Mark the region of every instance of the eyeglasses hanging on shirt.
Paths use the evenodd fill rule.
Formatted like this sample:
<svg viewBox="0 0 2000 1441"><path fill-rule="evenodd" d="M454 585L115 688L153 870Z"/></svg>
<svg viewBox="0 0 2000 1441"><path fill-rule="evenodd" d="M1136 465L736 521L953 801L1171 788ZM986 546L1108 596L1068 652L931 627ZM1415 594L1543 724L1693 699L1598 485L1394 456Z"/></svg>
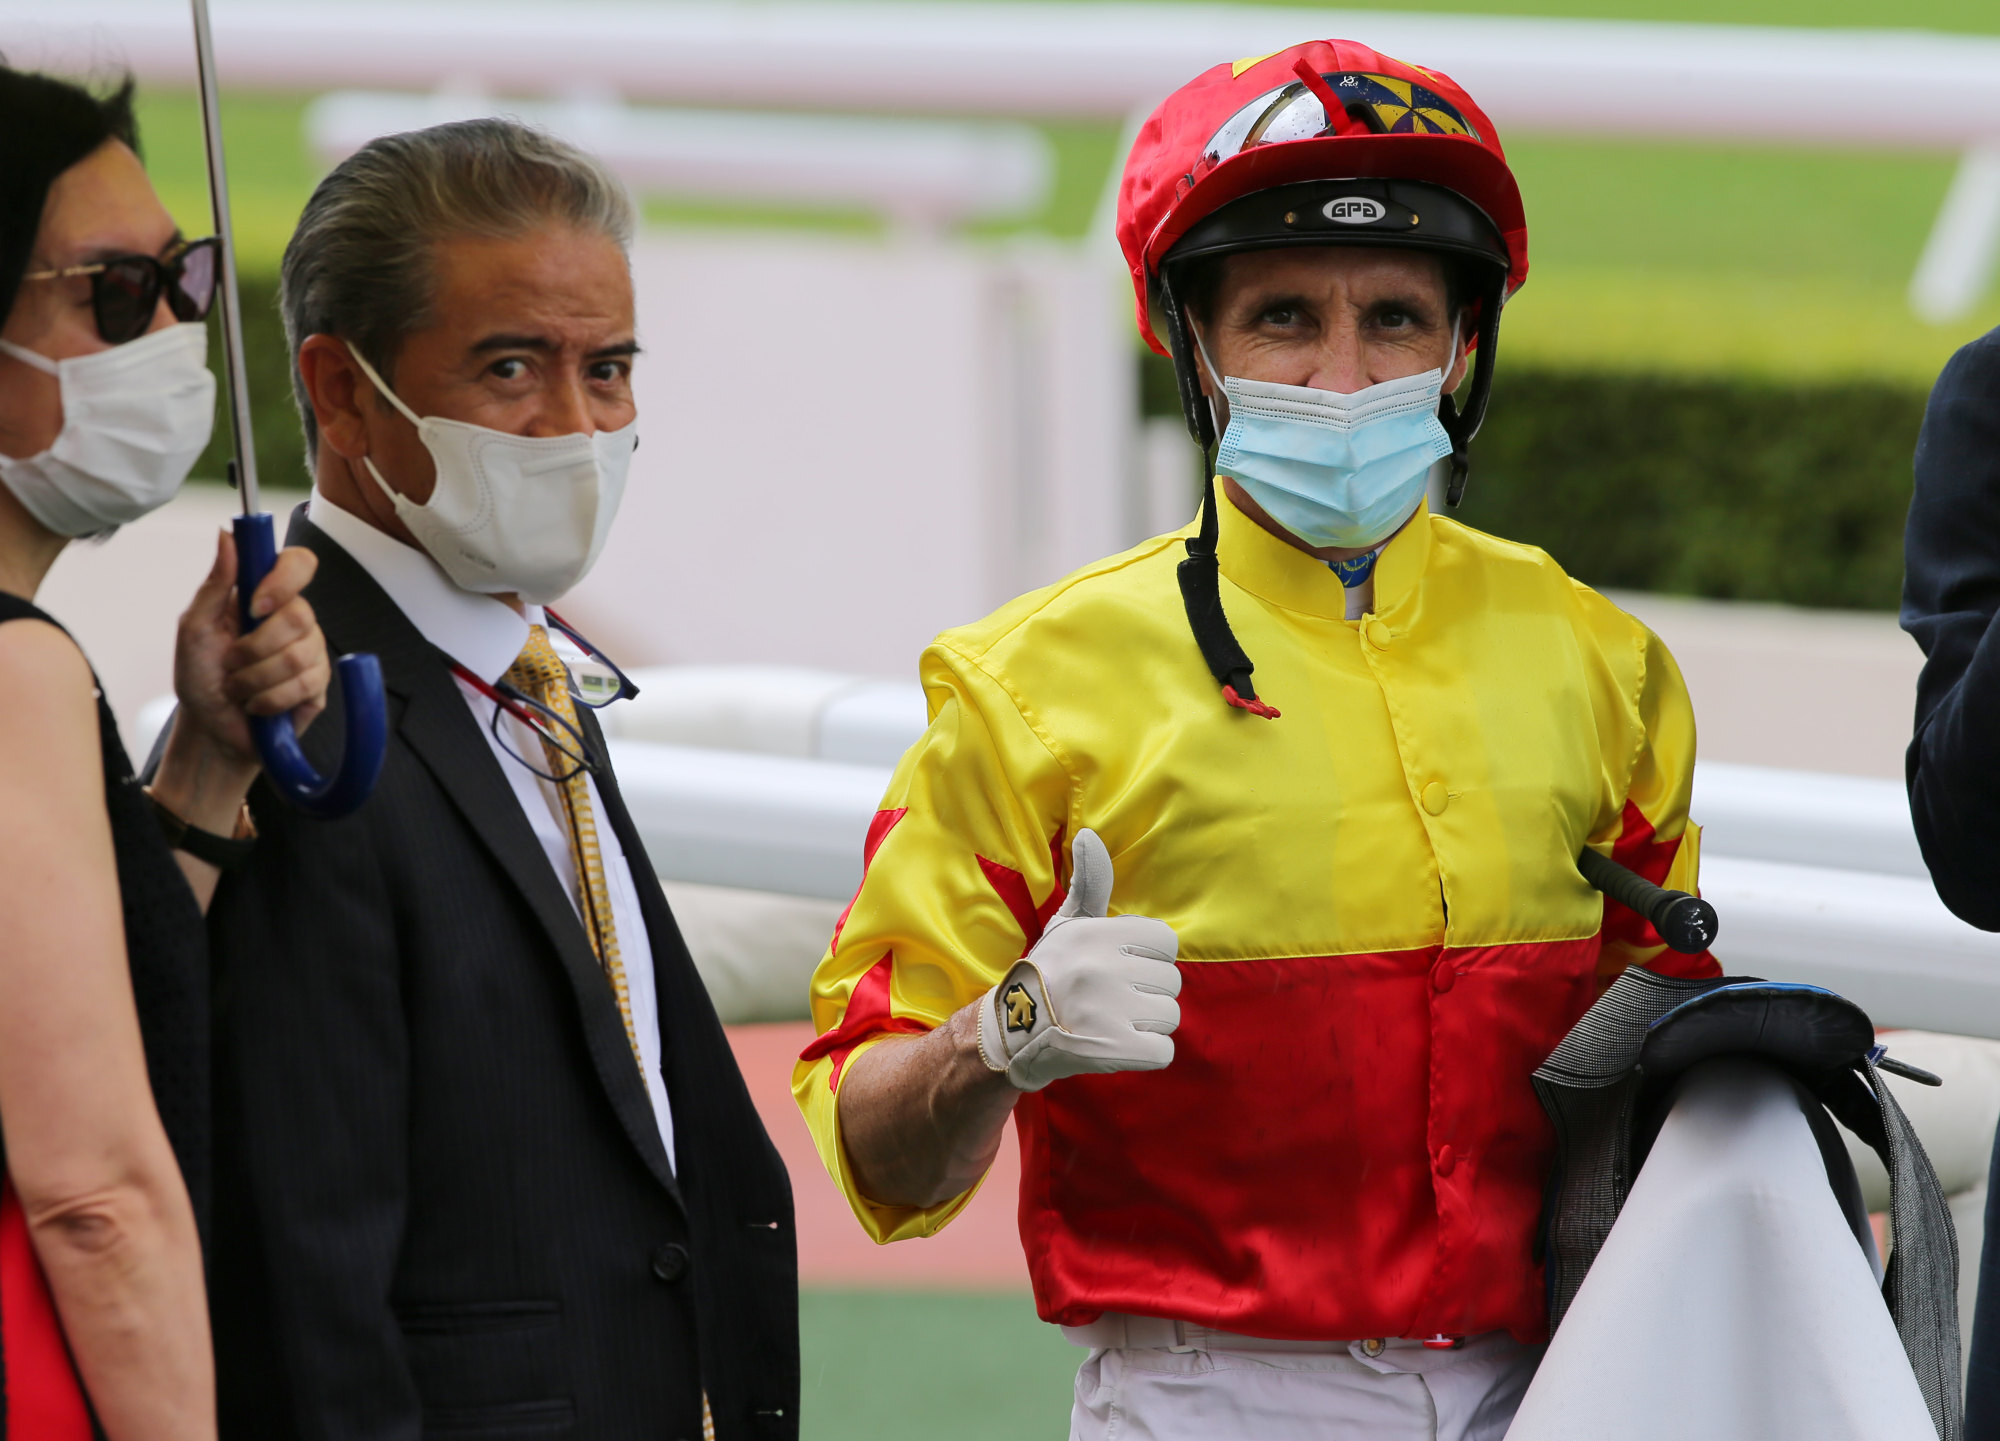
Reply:
<svg viewBox="0 0 2000 1441"><path fill-rule="evenodd" d="M640 689L620 668L601 653L578 631L553 611L545 608L544 614L554 647L570 671L570 694L577 703L594 710L602 709L616 701L637 698Z"/></svg>
<svg viewBox="0 0 2000 1441"><path fill-rule="evenodd" d="M537 776L561 785L583 771L598 775L602 764L579 729L543 702L504 680L490 683L454 660L449 663L455 676L495 704L490 730L502 750ZM600 710L616 701L638 696L638 686L579 632L553 612L545 609L544 618L559 652L568 671L571 700L587 709ZM503 716L512 717L536 735L540 744L525 748L535 753L525 756L516 732L502 723ZM557 764L551 752L565 759Z"/></svg>

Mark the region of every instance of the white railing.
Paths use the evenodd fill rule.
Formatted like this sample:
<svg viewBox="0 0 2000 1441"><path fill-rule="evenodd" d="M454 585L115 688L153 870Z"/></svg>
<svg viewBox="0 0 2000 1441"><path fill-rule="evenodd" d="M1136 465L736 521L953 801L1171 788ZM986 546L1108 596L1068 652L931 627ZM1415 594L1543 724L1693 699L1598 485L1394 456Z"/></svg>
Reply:
<svg viewBox="0 0 2000 1441"><path fill-rule="evenodd" d="M1017 122L917 121L776 111L667 109L631 106L601 95L554 103L497 99L472 93L339 91L315 99L305 115L306 141L316 157L331 166L379 136L453 121L503 115L549 130L596 154L633 189L713 202L866 208L921 232L962 222L1032 214L1044 204L1055 173L1052 146L1040 131Z"/></svg>

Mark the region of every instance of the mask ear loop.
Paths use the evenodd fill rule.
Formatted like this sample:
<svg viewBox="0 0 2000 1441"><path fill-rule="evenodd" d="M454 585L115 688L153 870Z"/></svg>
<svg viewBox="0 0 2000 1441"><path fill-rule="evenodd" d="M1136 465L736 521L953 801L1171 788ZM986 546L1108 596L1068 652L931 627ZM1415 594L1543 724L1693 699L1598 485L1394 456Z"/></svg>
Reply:
<svg viewBox="0 0 2000 1441"><path fill-rule="evenodd" d="M12 342L0 338L0 353L4 353L33 368L51 376L57 376L61 374L58 363L38 353Z"/></svg>
<svg viewBox="0 0 2000 1441"><path fill-rule="evenodd" d="M380 394L416 427L421 427L421 419L386 385L373 367L351 342L343 342L352 358ZM406 503L414 504L389 487L370 456L364 455L361 459L363 466L393 506L399 508Z"/></svg>

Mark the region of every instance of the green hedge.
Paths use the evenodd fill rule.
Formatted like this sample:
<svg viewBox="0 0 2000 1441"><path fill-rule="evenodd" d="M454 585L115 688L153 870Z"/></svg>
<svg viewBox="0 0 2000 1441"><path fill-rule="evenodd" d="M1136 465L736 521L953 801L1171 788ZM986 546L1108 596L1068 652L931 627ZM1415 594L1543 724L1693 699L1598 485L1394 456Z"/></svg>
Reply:
<svg viewBox="0 0 2000 1441"><path fill-rule="evenodd" d="M277 300L275 276L244 276L239 283L253 414L253 429L260 486L296 490L309 488L311 480L305 466L303 436L291 393L289 360ZM209 361L219 380L214 438L192 473L203 479L221 479L232 451L226 392L221 382L223 351L218 319L211 316Z"/></svg>
<svg viewBox="0 0 2000 1441"><path fill-rule="evenodd" d="M1879 383L1798 384L1594 374L1507 367L1503 361L1459 518L1484 530L1544 547L1574 575L1593 585L1812 606L1893 610L1898 602L1902 571L1901 537L1911 489L1911 458L1926 399L1920 390ZM1170 367L1149 356L1142 391L1150 413L1177 414Z"/></svg>
<svg viewBox="0 0 2000 1441"><path fill-rule="evenodd" d="M1925 401L1921 391L1882 383L1788 384L1549 371L1502 364L1460 517L1473 526L1544 547L1574 574L1592 585L1838 608L1894 609L1901 583L1901 535L1910 492L1910 460ZM243 302L260 478L273 488L308 485L273 278L251 276L243 281ZM1178 414L1170 366L1149 353L1142 363L1142 401L1148 414ZM223 471L228 422L218 416L217 439L195 473L219 478ZM210 360L219 368L222 346L213 339Z"/></svg>

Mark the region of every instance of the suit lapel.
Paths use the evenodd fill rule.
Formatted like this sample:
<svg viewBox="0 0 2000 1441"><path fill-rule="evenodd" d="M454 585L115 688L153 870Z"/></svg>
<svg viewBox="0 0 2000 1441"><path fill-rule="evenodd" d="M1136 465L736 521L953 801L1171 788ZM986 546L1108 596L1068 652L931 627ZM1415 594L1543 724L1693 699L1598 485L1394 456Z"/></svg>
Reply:
<svg viewBox="0 0 2000 1441"><path fill-rule="evenodd" d="M295 513L286 544L305 545L320 556L321 568L308 593L330 642L340 651L372 651L380 658L386 687L404 701L396 731L427 768L533 912L557 954L573 990L594 1068L621 1125L657 1180L679 1200L679 1189L610 987L569 898L440 653L428 643L360 565L300 513Z"/></svg>

